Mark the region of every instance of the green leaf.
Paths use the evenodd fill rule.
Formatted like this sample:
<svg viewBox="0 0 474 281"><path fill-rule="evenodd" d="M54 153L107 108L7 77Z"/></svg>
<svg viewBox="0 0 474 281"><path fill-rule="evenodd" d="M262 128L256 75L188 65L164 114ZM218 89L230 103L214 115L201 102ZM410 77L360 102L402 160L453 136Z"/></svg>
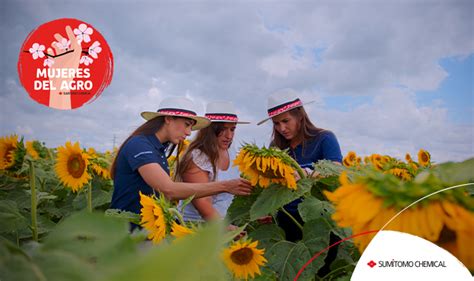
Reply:
<svg viewBox="0 0 474 281"><path fill-rule="evenodd" d="M147 252L130 260L115 264L114 271L100 278L100 280L126 281L131 280L139 281L144 280L178 280L182 281L203 280L215 280L217 281L226 280L225 275L224 267L220 259L222 236L222 224L210 224L193 235L189 235L178 240L168 245L162 245L154 246L148 241L144 246L148 248Z"/></svg>
<svg viewBox="0 0 474 281"><path fill-rule="evenodd" d="M223 239L223 243L228 243L230 242L238 235L247 227L247 224L246 224L242 226L237 228L237 229L231 231L227 231L224 235Z"/></svg>
<svg viewBox="0 0 474 281"><path fill-rule="evenodd" d="M314 197L309 197L304 199L304 201L298 205L298 210L301 217L305 222L321 218L324 218L331 221L331 215L335 212L333 205L329 202L320 200Z"/></svg>
<svg viewBox="0 0 474 281"><path fill-rule="evenodd" d="M232 224L237 225L243 225L249 221L250 214L249 213L251 207L254 203L257 198L261 193L263 189L255 187L257 188L253 188L252 193L248 196L235 196L230 206L227 211L226 219Z"/></svg>
<svg viewBox="0 0 474 281"><path fill-rule="evenodd" d="M278 280L276 272L273 271L267 267L263 267L262 269L261 267L261 275L256 276L254 279L250 279L253 281L276 281Z"/></svg>
<svg viewBox="0 0 474 281"><path fill-rule="evenodd" d="M279 278L278 280L294 280L299 270L312 258L309 250L305 244L301 242L295 243L287 241L281 241L276 243L266 251L265 256L267 258L268 262L267 266L278 274ZM312 280L316 272L312 265L308 265L297 280Z"/></svg>
<svg viewBox="0 0 474 281"><path fill-rule="evenodd" d="M17 231L28 226L28 221L20 212L16 203L16 202L9 200L0 200L0 232L12 232Z"/></svg>
<svg viewBox="0 0 474 281"><path fill-rule="evenodd" d="M128 232L128 222L106 217L102 214L81 212L72 215L56 226L54 231L49 234L44 241L43 250L47 251L56 250L60 250L72 253L86 260L99 263L110 262L119 258L125 258L128 253L134 253L133 245Z"/></svg>
<svg viewBox="0 0 474 281"><path fill-rule="evenodd" d="M105 212L105 216L114 218L123 219L136 224L140 224L140 215L132 212L120 210L121 209L107 209Z"/></svg>
<svg viewBox="0 0 474 281"><path fill-rule="evenodd" d="M14 245L2 239L0 242L0 280L20 280L25 281L34 280L45 281L47 280L43 273L38 268L35 264L31 263L27 255Z"/></svg>
<svg viewBox="0 0 474 281"><path fill-rule="evenodd" d="M310 252L311 256L313 256L320 252L329 246L331 229L332 229L331 225L323 218L320 218L306 222L303 228L303 237L302 242L306 245ZM319 255L312 263L313 266L316 272L324 265L324 260L327 255L327 250Z"/></svg>
<svg viewBox="0 0 474 281"><path fill-rule="evenodd" d="M278 209L310 192L312 184L312 179L303 179L298 182L297 190L294 191L282 186L273 184L268 187L269 188L264 189L253 204L250 210L250 220L253 221L261 217L266 215L275 213Z"/></svg>
<svg viewBox="0 0 474 281"><path fill-rule="evenodd" d="M348 169L343 166L339 164L337 164L330 160L319 160L318 162L313 164L314 172L318 174L320 175L318 176L324 177L339 176L339 174L343 171Z"/></svg>
<svg viewBox="0 0 474 281"><path fill-rule="evenodd" d="M285 234L283 230L275 224L265 224L261 225L254 230L250 231L248 235L253 241L259 241L259 248L263 248L267 249L271 247L275 243L285 239Z"/></svg>
<svg viewBox="0 0 474 281"><path fill-rule="evenodd" d="M93 265L69 252L56 250L56 251L43 252L39 251L32 256L32 260L35 266L40 269L42 273L48 281L61 281L65 280L76 281L80 281L91 280L94 275L94 269Z"/></svg>

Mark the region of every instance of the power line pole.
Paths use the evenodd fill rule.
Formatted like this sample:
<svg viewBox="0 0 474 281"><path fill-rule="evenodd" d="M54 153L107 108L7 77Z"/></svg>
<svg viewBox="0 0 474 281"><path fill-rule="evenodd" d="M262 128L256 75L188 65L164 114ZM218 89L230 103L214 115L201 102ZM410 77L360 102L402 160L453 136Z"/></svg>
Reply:
<svg viewBox="0 0 474 281"><path fill-rule="evenodd" d="M114 133L113 138L113 145L112 150L113 152L116 146L116 136Z"/></svg>

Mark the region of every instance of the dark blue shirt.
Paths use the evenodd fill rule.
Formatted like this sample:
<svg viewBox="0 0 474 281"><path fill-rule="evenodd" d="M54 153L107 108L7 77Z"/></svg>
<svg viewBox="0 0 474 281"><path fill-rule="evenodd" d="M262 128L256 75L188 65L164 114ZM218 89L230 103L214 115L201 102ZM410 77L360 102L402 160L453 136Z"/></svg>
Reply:
<svg viewBox="0 0 474 281"><path fill-rule="evenodd" d="M299 165L303 168L312 168L312 165L320 160L329 160L338 162L342 162L342 156L339 144L335 135L330 131L322 131L319 135L300 144L293 149L290 148L288 152L291 157L296 160ZM298 199L284 206L290 213L296 213L298 204L303 200Z"/></svg>
<svg viewBox="0 0 474 281"><path fill-rule="evenodd" d="M153 163L158 163L169 175L169 168L165 152L167 145L161 144L157 137L154 135L142 135L134 136L125 143L117 156L116 169L114 175L114 190L112 198L111 208L133 212L139 214L141 209L139 191L145 194L149 195L153 193L152 187L147 184L138 172L138 168L146 164Z"/></svg>

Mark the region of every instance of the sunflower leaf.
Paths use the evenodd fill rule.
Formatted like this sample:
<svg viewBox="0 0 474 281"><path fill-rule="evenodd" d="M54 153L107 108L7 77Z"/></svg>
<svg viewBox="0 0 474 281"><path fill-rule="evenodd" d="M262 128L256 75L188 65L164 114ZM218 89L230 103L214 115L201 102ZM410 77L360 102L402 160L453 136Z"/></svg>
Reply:
<svg viewBox="0 0 474 281"><path fill-rule="evenodd" d="M250 214L249 214L251 206L252 206L257 198L261 193L263 189L255 187L252 192L249 196L235 196L229 208L228 208L226 217L229 222L235 225L244 225L249 220Z"/></svg>
<svg viewBox="0 0 474 281"><path fill-rule="evenodd" d="M295 243L284 240L274 244L271 248L267 249L265 256L268 261L267 267L268 266L279 275L278 280L286 281L287 280L294 280L299 271L311 258L311 253L307 246L302 242ZM299 277L298 280L313 280L316 271L312 264L309 264Z"/></svg>
<svg viewBox="0 0 474 281"><path fill-rule="evenodd" d="M307 197L303 202L298 205L298 210L301 217L305 222L316 219L323 218L329 221L331 216L334 212L334 206L329 202L320 200L314 197Z"/></svg>
<svg viewBox="0 0 474 281"><path fill-rule="evenodd" d="M312 179L303 179L298 182L298 186L296 191L291 190L283 186L275 184L271 184L268 188L264 189L257 199L253 204L250 210L250 220L253 221L261 217L266 215L275 213L278 209L310 192L312 184Z"/></svg>
<svg viewBox="0 0 474 281"><path fill-rule="evenodd" d="M254 230L249 233L249 236L252 240L259 241L259 248L264 248L268 249L275 243L280 241L285 240L285 234L283 230L275 224L265 224L259 226Z"/></svg>

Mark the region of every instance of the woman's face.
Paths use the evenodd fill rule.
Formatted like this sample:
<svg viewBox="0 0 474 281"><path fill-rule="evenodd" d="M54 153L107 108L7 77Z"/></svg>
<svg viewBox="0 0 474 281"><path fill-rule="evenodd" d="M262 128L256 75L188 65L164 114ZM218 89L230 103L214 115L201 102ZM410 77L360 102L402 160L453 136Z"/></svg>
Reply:
<svg viewBox="0 0 474 281"><path fill-rule="evenodd" d="M289 113L291 112L286 112L273 117L272 119L275 130L288 140L291 140L297 136L300 128L300 123L297 117L294 116Z"/></svg>
<svg viewBox="0 0 474 281"><path fill-rule="evenodd" d="M219 149L223 150L227 150L230 146L233 140L233 139L235 132L236 127L236 123L223 123L224 126L222 130L218 135L217 138L217 142Z"/></svg>
<svg viewBox="0 0 474 281"><path fill-rule="evenodd" d="M196 122L194 120L186 118L174 118L166 117L166 121L168 137L168 140L174 144L178 144L180 141L184 141L187 137L191 135L191 131L192 127Z"/></svg>

